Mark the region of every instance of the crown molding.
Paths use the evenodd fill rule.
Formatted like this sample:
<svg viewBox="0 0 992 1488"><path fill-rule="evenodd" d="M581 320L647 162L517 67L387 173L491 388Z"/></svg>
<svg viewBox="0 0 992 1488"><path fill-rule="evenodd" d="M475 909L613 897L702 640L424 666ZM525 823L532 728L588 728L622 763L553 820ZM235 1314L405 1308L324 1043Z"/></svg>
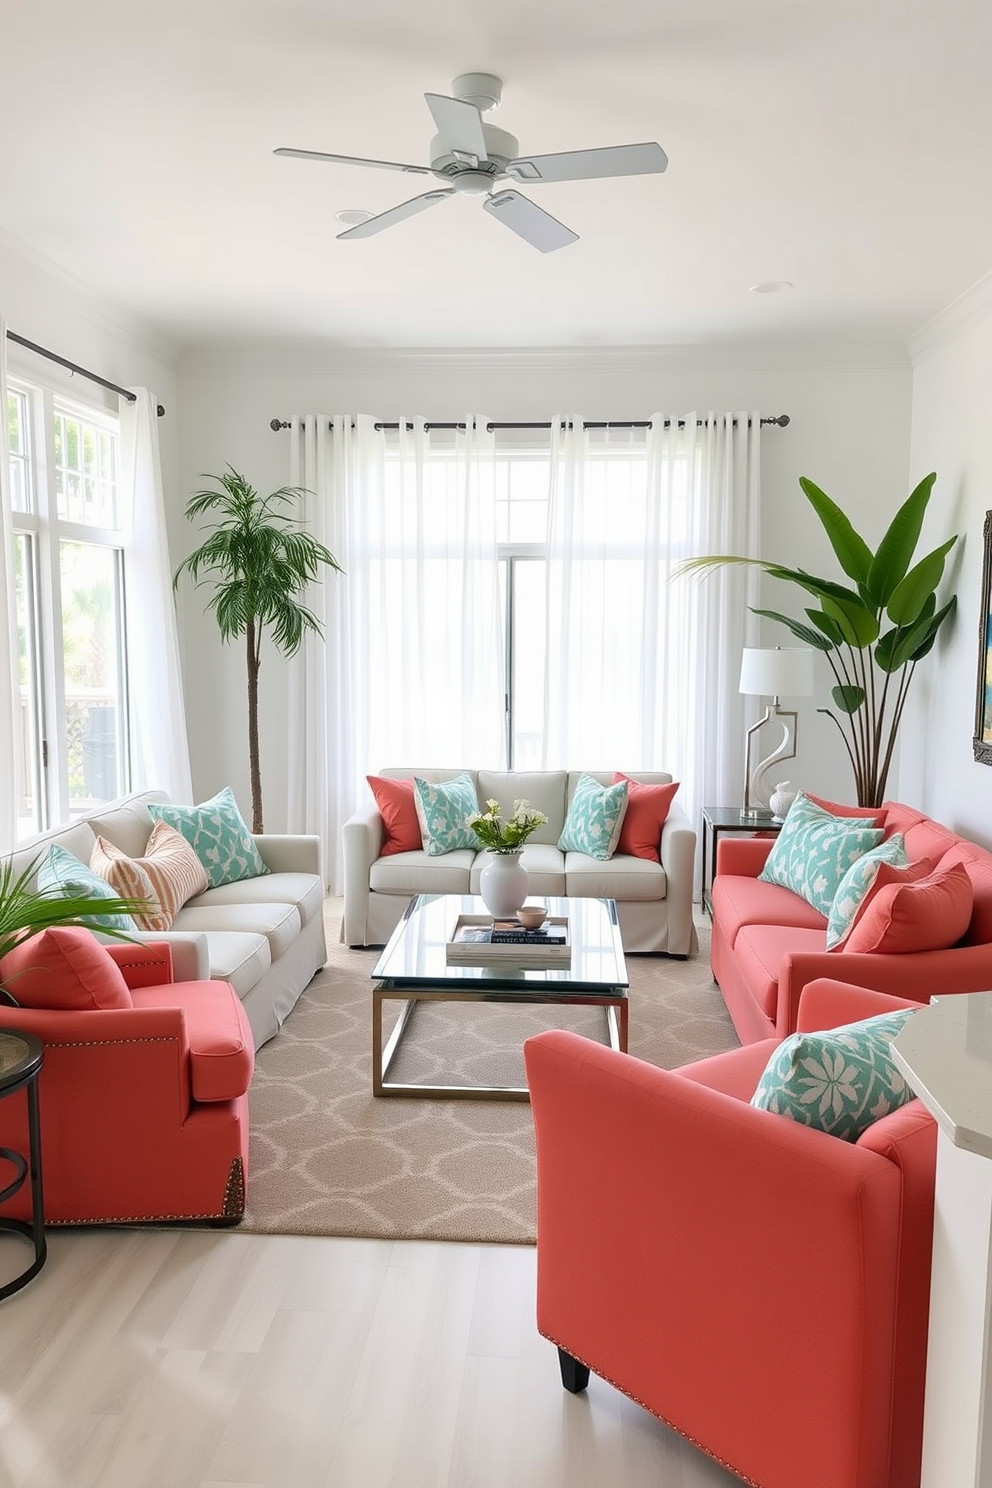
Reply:
<svg viewBox="0 0 992 1488"><path fill-rule="evenodd" d="M956 339L971 327L987 319L992 312L992 270L940 311L911 336L908 343L909 353L914 366Z"/></svg>

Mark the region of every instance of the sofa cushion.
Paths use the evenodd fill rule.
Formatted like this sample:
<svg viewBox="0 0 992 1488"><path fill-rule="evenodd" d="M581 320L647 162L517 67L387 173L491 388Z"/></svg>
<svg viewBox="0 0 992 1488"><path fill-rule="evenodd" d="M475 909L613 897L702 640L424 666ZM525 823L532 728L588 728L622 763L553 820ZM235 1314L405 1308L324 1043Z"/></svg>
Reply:
<svg viewBox="0 0 992 1488"><path fill-rule="evenodd" d="M378 859L371 865L369 876L370 888L375 892L412 896L422 893L451 894L466 894L470 892L470 874L477 855L474 850L461 849L438 857L432 857L424 851L400 854Z"/></svg>
<svg viewBox="0 0 992 1488"><path fill-rule="evenodd" d="M130 895L118 895L106 880L60 845L53 844L39 865L37 876L38 889L57 892L65 896L110 899ZM133 932L138 928L134 918L127 913L108 913L86 916L86 924L96 928L115 929L126 933Z"/></svg>
<svg viewBox="0 0 992 1488"><path fill-rule="evenodd" d="M187 908L204 908L214 905L269 903L293 904L299 912L301 923L306 926L315 915L322 915L325 893L323 883L318 875L302 872L288 872L274 871L263 878L241 880L236 883L207 890L188 901Z"/></svg>
<svg viewBox="0 0 992 1488"><path fill-rule="evenodd" d="M616 849L628 801L628 789L626 781L602 787L591 775L583 774L579 778L568 806L565 823L557 845L564 852L576 852L607 861Z"/></svg>
<svg viewBox="0 0 992 1488"><path fill-rule="evenodd" d="M162 931L170 929L180 909L187 900L208 887L207 874L196 853L180 832L159 820L153 825L143 856L132 859L101 836L97 837L91 857L91 866L123 897L149 899L149 910L134 914L138 928L148 931Z"/></svg>
<svg viewBox="0 0 992 1488"><path fill-rule="evenodd" d="M766 883L748 875L717 873L712 885L711 898L714 919L719 919L721 933L732 946L741 927L748 924L765 924L825 930L826 917L799 895L779 885Z"/></svg>
<svg viewBox="0 0 992 1488"><path fill-rule="evenodd" d="M105 947L85 928L61 926L49 928L29 938L0 959L0 980L16 1003L25 1008L90 1010L131 1007L132 997L121 971Z"/></svg>
<svg viewBox="0 0 992 1488"><path fill-rule="evenodd" d="M613 783L626 781L628 788L627 808L623 818L617 849L618 853L642 858L660 864L659 847L662 827L667 819L672 801L679 787L679 783L649 784L639 782L621 772L614 774Z"/></svg>
<svg viewBox="0 0 992 1488"><path fill-rule="evenodd" d="M182 834L193 848L206 871L210 886L214 887L241 879L264 875L269 871L261 857L229 787L225 787L207 802L191 807L152 802L147 805L152 819L164 821Z"/></svg>
<svg viewBox="0 0 992 1488"><path fill-rule="evenodd" d="M366 777L376 803L386 835L380 850L380 856L389 856L399 852L419 850L423 845L421 829L416 807L413 778L399 780L370 775Z"/></svg>
<svg viewBox="0 0 992 1488"><path fill-rule="evenodd" d="M432 783L420 777L414 777L414 797L423 840L423 847L429 856L443 856L462 849L474 849L479 845L475 834L467 824L469 817L478 813L479 806L474 784L467 773L444 782Z"/></svg>
<svg viewBox="0 0 992 1488"><path fill-rule="evenodd" d="M870 1125L915 1098L914 1093L896 1066L890 1045L916 1009L901 1009L827 1031L792 1034L773 1052L751 1099L751 1105L854 1143Z"/></svg>
<svg viewBox="0 0 992 1488"><path fill-rule="evenodd" d="M566 792L567 775L564 770L515 772L479 770L477 780L477 787L480 803L494 798L505 807L511 807L516 799L525 799L534 808L548 817L548 822L537 828L528 840L528 847L535 844L556 846L565 821Z"/></svg>
<svg viewBox="0 0 992 1488"><path fill-rule="evenodd" d="M134 1006L144 1008L181 1007L183 1012L191 1064L191 1092L195 1100L203 1102L235 1100L248 1090L254 1066L253 1041L246 1014L231 986L223 981L199 981L150 986L136 989L133 995Z"/></svg>
<svg viewBox="0 0 992 1488"><path fill-rule="evenodd" d="M892 884L879 890L855 926L844 947L845 953L865 952L907 954L950 947L962 938L970 922L973 902L972 885L964 864L958 862L938 869L914 882Z"/></svg>
<svg viewBox="0 0 992 1488"><path fill-rule="evenodd" d="M842 878L829 913L826 934L827 950L833 949L845 941L853 928L863 904L871 892L881 865L885 864L900 869L908 866L905 841L901 833L894 833L856 860Z"/></svg>
<svg viewBox="0 0 992 1488"><path fill-rule="evenodd" d="M250 902L242 904L212 905L207 907L188 905L180 911L173 926L178 931L206 933L218 931L264 935L269 943L271 960L275 961L286 952L299 935L301 927L300 916L295 906L283 903Z"/></svg>
<svg viewBox="0 0 992 1488"><path fill-rule="evenodd" d="M242 1000L261 979L272 964L269 942L264 934L252 932L241 932L211 928L206 933L210 978L228 981Z"/></svg>
<svg viewBox="0 0 992 1488"><path fill-rule="evenodd" d="M652 902L665 900L667 894L667 874L662 866L641 858L615 855L607 862L579 852L570 852L565 855L565 892L568 896L606 898L630 902Z"/></svg>
<svg viewBox="0 0 992 1488"><path fill-rule="evenodd" d="M799 894L824 915L828 915L841 880L852 862L882 841L882 828L865 826L857 819L835 817L813 803L801 791L789 811L759 876L762 881L779 884Z"/></svg>
<svg viewBox="0 0 992 1488"><path fill-rule="evenodd" d="M825 954L825 930L791 926L745 925L739 930L733 949L745 985L758 1006L774 1024L777 1015L779 974L785 955L804 952Z"/></svg>
<svg viewBox="0 0 992 1488"><path fill-rule="evenodd" d="M88 819L94 835L102 836L128 855L134 857L139 856L144 850L154 822L148 808L153 803L160 804L169 802L168 794L159 790L148 790L134 795L117 804L101 808Z"/></svg>

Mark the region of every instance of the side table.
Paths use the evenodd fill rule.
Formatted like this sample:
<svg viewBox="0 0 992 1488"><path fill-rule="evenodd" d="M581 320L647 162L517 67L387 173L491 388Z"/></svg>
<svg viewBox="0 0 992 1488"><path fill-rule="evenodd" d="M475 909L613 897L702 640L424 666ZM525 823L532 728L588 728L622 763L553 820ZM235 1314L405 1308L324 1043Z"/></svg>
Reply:
<svg viewBox="0 0 992 1488"><path fill-rule="evenodd" d="M34 1243L34 1261L13 1280L0 1287L0 1301L18 1291L39 1272L46 1260L47 1250L44 1222L39 1105L37 1084L43 1061L43 1044L31 1034L0 1028L0 1101L24 1088L26 1094L28 1123L28 1157L11 1148L0 1147L0 1163L13 1165L15 1176L0 1192L0 1204L15 1195L29 1176L31 1189L31 1221L0 1217L0 1230L20 1235Z"/></svg>
<svg viewBox="0 0 992 1488"><path fill-rule="evenodd" d="M739 834L749 835L757 832L777 834L781 829L782 822L776 820L771 812L747 813L736 807L704 807L702 811L702 861L701 900L703 909L712 916L710 891L716 871L717 846L720 835Z"/></svg>

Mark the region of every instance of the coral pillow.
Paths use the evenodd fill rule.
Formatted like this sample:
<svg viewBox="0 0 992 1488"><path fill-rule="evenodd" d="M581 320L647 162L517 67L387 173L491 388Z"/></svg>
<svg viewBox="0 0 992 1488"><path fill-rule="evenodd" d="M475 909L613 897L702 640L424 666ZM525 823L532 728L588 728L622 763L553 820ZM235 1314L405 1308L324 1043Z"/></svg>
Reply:
<svg viewBox="0 0 992 1488"><path fill-rule="evenodd" d="M885 818L885 811L881 808L871 808L842 805L805 792L806 798L835 817L857 819L863 822L866 826L879 827L884 826Z"/></svg>
<svg viewBox="0 0 992 1488"><path fill-rule="evenodd" d="M973 903L973 888L964 864L956 863L948 868L939 868L913 882L891 883L876 890L843 947L844 952L874 952L904 954L943 949L953 945L964 935L970 921ZM879 869L879 877L885 869L883 864Z"/></svg>
<svg viewBox="0 0 992 1488"><path fill-rule="evenodd" d="M126 1008L132 1007L132 998L121 971L105 947L86 928L52 927L28 939L0 960L0 980L19 1006L41 1009L63 1009L84 1010Z"/></svg>
<svg viewBox="0 0 992 1488"><path fill-rule="evenodd" d="M876 857L869 866L872 876L861 898L842 933L832 940L828 920L827 949L836 953L846 949L848 939L865 914L877 894L884 888L917 882L931 874L937 866L937 859L924 858L910 864L901 863ZM880 849L874 850L876 854L893 841L905 843L901 834L894 834L894 838L884 841ZM834 922L837 900L829 920ZM872 858L872 854L866 854L865 858Z"/></svg>
<svg viewBox="0 0 992 1488"><path fill-rule="evenodd" d="M370 775L366 777L374 798L386 832L386 839L380 851L380 857L402 852L419 851L423 846L421 831L416 809L413 778L400 780Z"/></svg>
<svg viewBox="0 0 992 1488"><path fill-rule="evenodd" d="M618 854L625 854L660 863L659 846L661 830L668 815L671 803L679 787L679 782L663 784L647 784L636 781L621 772L616 772L612 783L628 782L628 802L616 850Z"/></svg>
<svg viewBox="0 0 992 1488"><path fill-rule="evenodd" d="M179 831L161 820L154 823L143 857L132 859L102 837L97 837L91 856L91 867L102 876L122 898L146 898L151 901L147 913L134 912L134 919L140 930L161 931L170 929L177 914L187 900L209 888L208 875L195 850Z"/></svg>

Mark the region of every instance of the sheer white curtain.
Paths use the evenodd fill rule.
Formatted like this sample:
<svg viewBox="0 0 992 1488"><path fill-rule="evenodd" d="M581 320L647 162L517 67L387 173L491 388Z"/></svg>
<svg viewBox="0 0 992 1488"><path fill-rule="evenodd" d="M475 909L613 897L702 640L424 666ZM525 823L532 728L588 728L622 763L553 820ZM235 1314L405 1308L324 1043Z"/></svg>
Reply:
<svg viewBox="0 0 992 1488"><path fill-rule="evenodd" d="M504 689L496 533L496 479L494 441L484 419L471 419L459 430L433 430L421 419L402 419L398 430L385 430L370 416L293 419L291 483L316 494L302 499L302 513L343 566L345 575L326 574L308 599L325 628L325 642L309 637L291 666L288 829L322 835L325 872L332 891L341 891L341 827L365 794L364 776L388 764L498 766L504 761L503 703Z"/></svg>
<svg viewBox="0 0 992 1488"><path fill-rule="evenodd" d="M679 801L697 826L702 805L736 801L741 785L743 720L738 686L741 645L756 623L746 613L755 582L744 570L726 570L701 581L671 576L682 559L706 553L759 554L759 415L687 415L682 421L656 414L647 430L584 430L580 419L553 420L548 562L547 667L544 730L545 766L669 770L682 784Z"/></svg>
<svg viewBox="0 0 992 1488"><path fill-rule="evenodd" d="M132 789L162 788L177 802L193 800L175 611L168 548L155 400L145 388L134 388L135 402L123 401L120 415L122 519L124 538L125 598L128 662L131 781Z"/></svg>
<svg viewBox="0 0 992 1488"><path fill-rule="evenodd" d="M12 783L24 777L20 748L17 637L14 543L11 512L10 461L8 439L6 353L7 341L5 320L0 316L0 457L0 612L4 629L4 640L0 647L0 779L9 783L7 788L0 791L0 850L13 848L17 835L17 790Z"/></svg>

